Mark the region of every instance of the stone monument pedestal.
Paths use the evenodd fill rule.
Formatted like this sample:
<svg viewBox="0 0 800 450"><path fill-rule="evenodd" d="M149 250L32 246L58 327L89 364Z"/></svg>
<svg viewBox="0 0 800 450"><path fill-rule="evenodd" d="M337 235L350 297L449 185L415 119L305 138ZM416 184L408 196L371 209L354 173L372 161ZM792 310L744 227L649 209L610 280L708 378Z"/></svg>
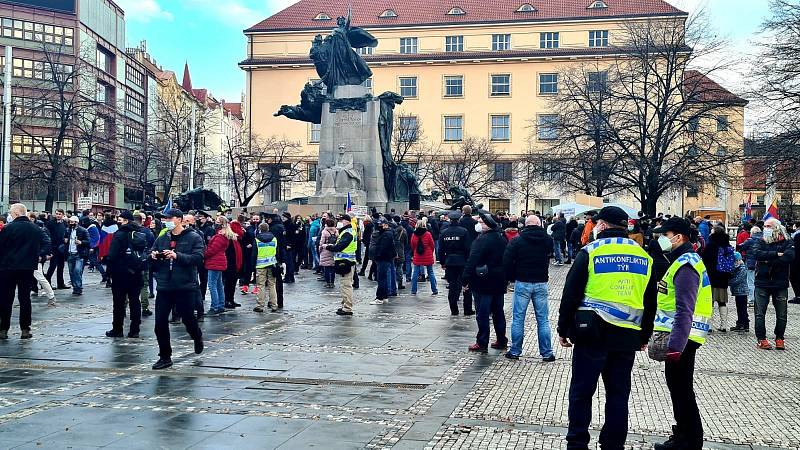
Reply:
<svg viewBox="0 0 800 450"><path fill-rule="evenodd" d="M333 97L325 101L322 108L317 181L315 194L309 198L309 205L317 206L321 209L341 210L347 202L347 196L349 192L353 204L374 207L381 211L385 210L387 203L387 196L384 183L383 166L378 125L380 114L380 100L371 96L368 89L360 85L345 85L336 87Z"/></svg>

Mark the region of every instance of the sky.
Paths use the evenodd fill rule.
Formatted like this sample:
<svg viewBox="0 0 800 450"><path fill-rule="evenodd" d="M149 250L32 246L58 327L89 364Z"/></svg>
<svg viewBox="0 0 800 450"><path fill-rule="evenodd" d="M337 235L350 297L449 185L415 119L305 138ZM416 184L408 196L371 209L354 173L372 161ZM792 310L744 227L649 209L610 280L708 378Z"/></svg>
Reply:
<svg viewBox="0 0 800 450"><path fill-rule="evenodd" d="M146 40L149 52L164 69L175 71L181 79L184 62L188 62L194 88L207 88L216 98L234 102L240 101L244 85L244 74L236 64L245 57L245 39L242 31L291 4L295 0L114 0L126 12L127 32L126 38L129 48L138 45L141 40ZM747 53L750 41L769 12L767 0L667 0L686 12L693 13L703 8L710 18L711 26L718 35L730 40L732 46L722 57L740 61ZM736 70L718 74L717 78L733 91L741 88L746 81L742 75L747 69L741 67Z"/></svg>

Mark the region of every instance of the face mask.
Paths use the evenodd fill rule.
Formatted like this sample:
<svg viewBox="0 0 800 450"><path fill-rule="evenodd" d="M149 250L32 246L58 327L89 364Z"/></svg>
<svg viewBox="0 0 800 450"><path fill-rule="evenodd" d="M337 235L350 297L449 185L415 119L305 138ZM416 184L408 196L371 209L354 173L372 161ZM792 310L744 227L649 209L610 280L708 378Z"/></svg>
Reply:
<svg viewBox="0 0 800 450"><path fill-rule="evenodd" d="M168 221L164 224L167 230L172 231L176 226L174 222L172 221Z"/></svg>
<svg viewBox="0 0 800 450"><path fill-rule="evenodd" d="M774 235L774 230L770 228L765 228L763 231L763 237L765 241L770 241L773 239Z"/></svg>
<svg viewBox="0 0 800 450"><path fill-rule="evenodd" d="M672 242L667 236L663 235L658 238L658 243L663 252L671 251L672 247Z"/></svg>
<svg viewBox="0 0 800 450"><path fill-rule="evenodd" d="M481 224L480 223L476 223L475 227L475 231L478 233L482 233L483 229Z"/></svg>
<svg viewBox="0 0 800 450"><path fill-rule="evenodd" d="M8 215L7 213L7 223L9 223L13 221L15 219L11 216L10 212Z"/></svg>
<svg viewBox="0 0 800 450"><path fill-rule="evenodd" d="M628 225L627 229L630 233L631 232L634 230L634 226L632 225Z"/></svg>

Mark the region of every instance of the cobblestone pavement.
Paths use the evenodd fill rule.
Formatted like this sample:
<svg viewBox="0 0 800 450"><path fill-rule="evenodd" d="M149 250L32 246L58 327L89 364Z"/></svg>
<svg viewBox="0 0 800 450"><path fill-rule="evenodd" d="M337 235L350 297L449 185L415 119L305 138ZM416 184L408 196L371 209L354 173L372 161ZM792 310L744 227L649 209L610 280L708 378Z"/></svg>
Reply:
<svg viewBox="0 0 800 450"><path fill-rule="evenodd" d="M243 307L202 323L207 350L197 357L181 325L172 327L175 367L158 373L149 368L158 356L151 318L145 318L140 339L107 339L103 333L110 328L111 310L110 291L100 286L96 274L87 274L86 294L78 300L59 290L59 307L48 308L43 298L34 299L34 340L20 341L14 328L8 341L0 341L0 448L238 448L250 448L553 449L564 448L571 351L557 347L555 363L542 363L537 353L535 322L529 310L523 358L511 362L492 349L488 355L467 354L466 347L474 341L476 326L472 317L450 317L445 295L431 296L427 286L421 286L417 297L405 293L384 306L369 305L376 284L362 279L353 318L333 315L338 305L337 294L325 289L306 271L294 285L286 285L286 309L281 313L253 313L254 297L236 294ZM695 380L709 449L800 448L800 363L796 360L800 307L791 304L786 352L756 350L753 334L713 334L698 354ZM668 434L672 412L661 366L640 353L634 367L628 449L649 449ZM554 321L567 267L552 270L550 316ZM595 437L603 420L602 381L591 426ZM773 326L774 313L768 317L768 330ZM506 296L509 314L511 294Z"/></svg>

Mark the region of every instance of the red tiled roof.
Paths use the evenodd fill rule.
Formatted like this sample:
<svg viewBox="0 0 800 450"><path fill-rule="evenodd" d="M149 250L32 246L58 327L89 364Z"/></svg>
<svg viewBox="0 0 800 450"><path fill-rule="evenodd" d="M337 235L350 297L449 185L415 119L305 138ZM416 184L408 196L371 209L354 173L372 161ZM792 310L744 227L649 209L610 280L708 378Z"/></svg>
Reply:
<svg viewBox="0 0 800 450"><path fill-rule="evenodd" d="M199 101L204 104L208 95L207 89L192 89L191 92L194 97Z"/></svg>
<svg viewBox="0 0 800 450"><path fill-rule="evenodd" d="M224 103L224 108L231 114L236 117L240 119L243 119L242 112L242 104L240 103Z"/></svg>
<svg viewBox="0 0 800 450"><path fill-rule="evenodd" d="M683 88L684 96L691 102L707 103L712 102L743 106L748 104L748 101L732 93L711 79L707 75L695 70L686 70L684 73Z"/></svg>
<svg viewBox="0 0 800 450"><path fill-rule="evenodd" d="M191 92L193 90L190 72L189 71L188 62L185 62L185 66L184 68L182 86L187 92Z"/></svg>
<svg viewBox="0 0 800 450"><path fill-rule="evenodd" d="M603 18L662 15L683 15L687 14L662 0L605 0L607 8L587 8L594 0L429 0L425 1L407 0L301 0L294 4L249 28L244 32L330 29L335 27L335 18L346 15L351 3L353 14L353 25L363 27L409 26L420 25L439 25L465 23L520 22L586 18ZM535 12L516 12L526 2L537 8ZM378 17L388 9L394 10L398 17L383 18ZM464 10L466 14L452 15L446 13L456 6ZM313 20L319 13L325 13L334 20Z"/></svg>

